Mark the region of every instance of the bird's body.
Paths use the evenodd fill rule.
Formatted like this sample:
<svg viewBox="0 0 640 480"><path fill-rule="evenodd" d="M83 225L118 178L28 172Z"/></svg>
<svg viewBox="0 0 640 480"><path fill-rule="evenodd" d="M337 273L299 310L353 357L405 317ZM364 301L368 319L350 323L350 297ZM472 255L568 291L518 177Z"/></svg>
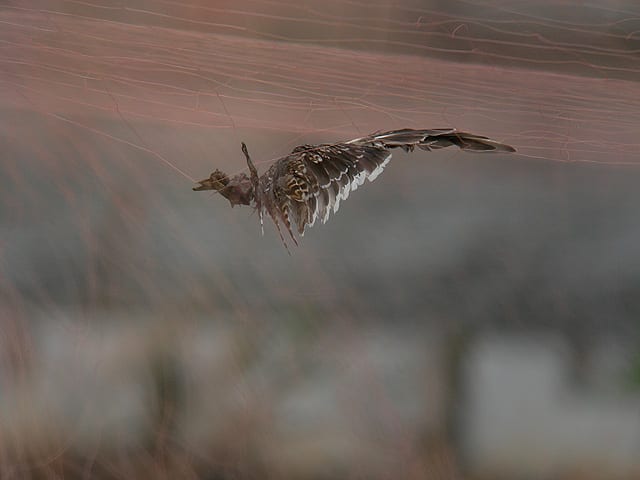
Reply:
<svg viewBox="0 0 640 480"><path fill-rule="evenodd" d="M391 158L390 148L401 148L406 151L411 151L416 147L429 151L455 145L463 150L481 152L515 152L514 148L484 137L449 129L414 130L403 129L375 134L342 143L298 146L288 155L277 160L263 175L259 176L244 144L242 145L251 175L243 173L230 178L218 169L208 178L199 182L194 190L216 190L228 199L232 206L238 204L254 206L259 213L262 222L264 211L270 216L280 232L280 224L284 225L295 244L292 223L296 225L299 234L303 235L306 227L314 225L317 220L326 222L331 212L337 212L342 201L367 180L372 181L381 173Z"/></svg>

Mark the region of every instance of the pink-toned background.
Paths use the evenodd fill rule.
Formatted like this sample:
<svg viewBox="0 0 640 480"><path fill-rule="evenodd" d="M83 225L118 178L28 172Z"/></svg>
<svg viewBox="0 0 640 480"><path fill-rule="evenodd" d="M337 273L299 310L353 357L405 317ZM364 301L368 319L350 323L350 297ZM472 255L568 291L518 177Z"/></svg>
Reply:
<svg viewBox="0 0 640 480"><path fill-rule="evenodd" d="M0 478L610 478L638 476L638 334L640 258L637 206L640 202L638 8L634 2L500 2L488 0L473 2L109 2L4 2L0 17ZM379 180L354 193L326 225L311 229L289 257L269 224L262 238L256 216L213 195L192 193L191 184L218 167L232 174L245 168L239 145L244 140L261 169L299 144L338 141L382 129L452 126L515 145L514 155L477 155L453 151L398 153Z"/></svg>

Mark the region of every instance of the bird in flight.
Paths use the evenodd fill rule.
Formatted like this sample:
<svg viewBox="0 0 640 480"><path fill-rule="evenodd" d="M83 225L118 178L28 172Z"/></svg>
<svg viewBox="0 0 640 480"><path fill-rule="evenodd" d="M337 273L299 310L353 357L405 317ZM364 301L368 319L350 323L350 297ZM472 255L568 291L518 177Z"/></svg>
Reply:
<svg viewBox="0 0 640 480"><path fill-rule="evenodd" d="M391 159L390 149L397 148L410 152L417 148L428 151L454 146L466 151L481 152L515 152L514 148L485 137L450 129L402 129L385 132L380 132L341 143L297 146L290 154L279 159L260 177L250 157L246 145L242 142L242 150L249 168L249 175L242 173L231 177L217 169L209 177L198 182L193 191L215 190L228 199L231 205L248 205L257 210L262 225L265 212L271 217L285 246L286 242L282 232L281 225L286 229L294 244L298 244L292 228L294 222L299 235L303 236L307 226L312 227L318 219L325 223L331 212L337 213L340 203L367 180L372 181L376 179Z"/></svg>

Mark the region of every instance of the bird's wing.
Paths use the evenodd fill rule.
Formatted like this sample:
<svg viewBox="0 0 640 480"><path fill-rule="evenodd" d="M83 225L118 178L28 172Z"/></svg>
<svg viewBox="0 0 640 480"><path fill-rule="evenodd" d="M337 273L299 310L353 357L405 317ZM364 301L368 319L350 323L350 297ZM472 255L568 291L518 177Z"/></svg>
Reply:
<svg viewBox="0 0 640 480"><path fill-rule="evenodd" d="M282 170L281 178L273 179L280 198L287 198L287 207L297 226L298 231L302 236L307 225L313 226L318 219L325 223L331 212L336 213L342 200L346 200L351 192L355 190L367 180L372 181L381 173L391 157L391 153L385 147L342 143L331 145L302 146L295 149L289 156L285 157L286 169Z"/></svg>
<svg viewBox="0 0 640 480"><path fill-rule="evenodd" d="M487 137L450 129L405 129L383 132L377 132L368 136L351 140L347 144L373 145L388 148L401 148L406 151L411 151L416 147L427 151L444 148L451 146L456 146L465 151L482 152L515 152L514 147L498 142Z"/></svg>
<svg viewBox="0 0 640 480"><path fill-rule="evenodd" d="M325 223L331 212L337 212L342 201L367 180L372 181L381 173L391 158L390 149L395 148L411 151L416 147L426 151L454 146L466 151L481 152L514 152L513 147L485 137L451 129L425 129L421 130L403 129L385 132L379 132L343 143L296 147L291 154L279 160L263 177L261 194L265 196L264 206L278 227L278 220L282 221L293 238L291 220L295 221L299 234L303 235L307 225L312 227L318 219Z"/></svg>

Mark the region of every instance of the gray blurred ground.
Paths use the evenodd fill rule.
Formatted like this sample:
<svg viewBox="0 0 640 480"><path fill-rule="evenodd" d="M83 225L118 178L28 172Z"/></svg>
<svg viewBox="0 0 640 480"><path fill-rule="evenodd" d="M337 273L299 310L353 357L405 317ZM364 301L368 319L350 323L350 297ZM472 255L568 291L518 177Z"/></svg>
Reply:
<svg viewBox="0 0 640 480"><path fill-rule="evenodd" d="M0 349L0 471L3 478L80 477L251 478L255 477L474 478L633 478L640 473L640 413L638 406L640 283L639 170L636 137L640 124L632 45L598 63L594 52L582 77L513 69L534 57L520 44L511 45L522 62L472 66L423 57L257 41L266 25L253 25L251 35L229 36L169 21L172 30L150 29L127 10L104 11L129 18L125 25L51 14L69 8L97 10L65 3L47 5L48 13L5 9L0 98L0 233L0 318L3 325ZM220 197L191 192L191 182L162 161L166 159L192 177L201 178L217 167L233 173L244 167L238 143L246 140L255 159L273 159L300 143L335 141L380 128L449 126L486 134L516 145L520 154L499 156L464 154L457 151L398 153L379 180L354 193L326 225L311 229L289 257L270 224L261 238L257 218L248 210L230 209ZM617 29L633 21L633 12L617 5L605 24ZM575 26L549 20L552 10L534 22L573 38ZM618 31L612 39L594 27L591 32L605 50L611 41L635 41ZM285 32L293 40L311 32L294 21ZM471 15L506 15L490 2ZM393 14L378 18L390 36ZM408 54L424 45L413 37ZM144 7L170 16L170 12L150 4ZM624 71L614 69L623 55Z"/></svg>

